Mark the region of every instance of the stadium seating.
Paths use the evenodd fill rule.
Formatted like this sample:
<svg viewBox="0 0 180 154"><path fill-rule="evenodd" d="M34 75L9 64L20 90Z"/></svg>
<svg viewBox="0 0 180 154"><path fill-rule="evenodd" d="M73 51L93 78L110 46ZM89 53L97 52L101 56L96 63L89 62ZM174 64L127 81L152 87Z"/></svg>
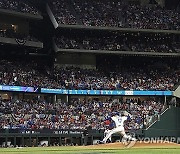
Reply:
<svg viewBox="0 0 180 154"><path fill-rule="evenodd" d="M73 24L71 25L77 24L76 18L72 13L70 9L67 1L65 0L57 1L59 0L49 0L49 4L51 8L52 8L57 21L60 24Z"/></svg>
<svg viewBox="0 0 180 154"><path fill-rule="evenodd" d="M165 8L161 8L161 7L157 5L139 6L141 5L129 4L123 0L115 0L111 1L107 0L74 0L73 2L62 0L54 0L49 2L49 4L59 24L77 24L81 23L86 26L114 27L132 28L139 29L168 29L179 30L180 28L178 22L180 15L178 11L174 10L169 10Z"/></svg>
<svg viewBox="0 0 180 154"><path fill-rule="evenodd" d="M103 71L103 69L108 69L104 67L100 70L96 69L97 70L91 69L85 69L73 67L62 68L56 67L51 69L46 66L44 66L33 61L33 62L17 61L13 61L1 60L0 63L0 85L12 85L27 86L49 88L74 89L83 89L88 90L86 89L101 90L113 90L117 89L122 90L172 90L174 86L178 83L180 78L179 69L175 67L176 68L171 67L166 64L167 66L160 71L152 66L145 65L143 68L136 67L135 62L133 67L129 68L125 66L123 69L117 68L115 72L112 73L111 71L107 72Z"/></svg>
<svg viewBox="0 0 180 154"><path fill-rule="evenodd" d="M176 40L174 40L172 44L173 37L169 35L155 34L144 35L139 33L123 33L113 32L109 34L104 36L92 35L94 36L80 35L71 35L62 35L60 34L56 36L55 41L57 46L61 49L78 49L95 50L99 50L120 51L125 51L144 52L152 52L157 53L155 52L166 53L179 53L179 50L177 50L178 46L176 44Z"/></svg>
<svg viewBox="0 0 180 154"><path fill-rule="evenodd" d="M29 4L28 0L22 0L24 1L20 0L0 0L0 9L5 9L14 11L18 12L27 13L35 15L39 14L38 10L33 6L30 4Z"/></svg>
<svg viewBox="0 0 180 154"><path fill-rule="evenodd" d="M68 146L68 153L74 150L69 149L69 145L82 145L99 144L105 134L105 130L112 130L116 124L118 130L124 126L127 136L123 133L121 137L117 134L112 135L112 142L119 141L123 142L122 138L134 138L128 141L129 146L133 141L139 143L142 137L146 141L146 137L177 137L178 142L180 125L179 120L179 110L174 109L180 106L179 100L180 80L180 39L179 35L180 25L180 12L172 4L171 11L166 3L165 7L161 7L154 1L148 1L157 4L145 5L136 4L146 1L122 0L0 0L0 48L0 147L14 147L13 152L17 148L18 152L22 147L25 152L27 150L23 147L45 146L56 146L54 152L67 151L61 149L58 151L57 146ZM113 123L111 117L116 114L121 115L126 112L127 114L127 121L119 117L115 119L120 123ZM43 152L47 149L39 150L36 148L38 152ZM163 138L157 138L159 143ZM76 148L76 153L80 153Z"/></svg>
<svg viewBox="0 0 180 154"><path fill-rule="evenodd" d="M32 99L34 100L23 100L19 99L11 100L0 100L0 129L19 129L23 130L30 129L34 130L37 129L80 129L84 130L87 126L91 125L92 129L98 130L105 129L109 123L109 118L114 111L121 111L125 110L129 112L133 117L129 117L125 127L126 129L135 130L142 128L152 122L152 118L163 112L167 107L160 102L150 99L141 101L135 98L127 99L121 102L117 102L114 100L98 101L94 99L86 101L71 100L70 104L64 103L53 103L42 100Z"/></svg>
<svg viewBox="0 0 180 154"><path fill-rule="evenodd" d="M22 40L26 40L31 41L38 42L40 41L36 38L30 35L25 34L21 34L17 33L12 30L9 29L3 30L0 29L0 37L11 38L16 38Z"/></svg>

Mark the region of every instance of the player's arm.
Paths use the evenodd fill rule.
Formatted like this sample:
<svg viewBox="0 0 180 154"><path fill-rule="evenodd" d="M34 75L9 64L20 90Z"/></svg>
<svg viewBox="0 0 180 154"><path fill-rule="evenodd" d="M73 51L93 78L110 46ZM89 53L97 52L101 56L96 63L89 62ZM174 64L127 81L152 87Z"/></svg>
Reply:
<svg viewBox="0 0 180 154"><path fill-rule="evenodd" d="M132 118L132 115L128 112L126 110L124 114L126 117L130 116L128 117Z"/></svg>
<svg viewBox="0 0 180 154"><path fill-rule="evenodd" d="M132 119L133 116L130 114L126 117L128 117L128 116Z"/></svg>

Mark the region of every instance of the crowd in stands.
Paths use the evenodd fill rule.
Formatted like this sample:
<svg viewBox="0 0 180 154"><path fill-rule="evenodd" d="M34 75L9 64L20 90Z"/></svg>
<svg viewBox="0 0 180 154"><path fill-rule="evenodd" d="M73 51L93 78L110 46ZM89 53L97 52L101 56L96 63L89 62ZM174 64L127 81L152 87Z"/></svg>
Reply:
<svg viewBox="0 0 180 154"><path fill-rule="evenodd" d="M14 85L25 86L42 87L46 87L53 88L58 87L58 83L50 79L50 77L46 76L44 72L44 68L42 67L39 68L39 67L36 62L29 63L25 63L27 62L21 60L14 62L3 60L1 60L0 63L0 85Z"/></svg>
<svg viewBox="0 0 180 154"><path fill-rule="evenodd" d="M52 0L54 1L49 3L49 4L59 24L74 24L81 23L86 26L119 27L127 28L144 29L167 29L180 30L179 18L180 20L180 13L176 10L168 10L157 5L150 5L144 6L133 4L129 4L124 0L115 0L111 1L107 0L77 0L65 2L65 0Z"/></svg>
<svg viewBox="0 0 180 154"><path fill-rule="evenodd" d="M8 30L0 30L0 37L11 38L19 39L21 41L26 41L26 40L30 41L39 42L39 40L31 35L29 34L23 34L17 33L11 29L6 29Z"/></svg>
<svg viewBox="0 0 180 154"><path fill-rule="evenodd" d="M126 111L132 115L131 118L129 115L127 121L125 125L126 130L136 130L144 127L153 122L152 120L154 116L157 116L165 110L166 106L162 102L151 99L139 100L135 98L123 100L119 102L118 100L113 100L109 99L104 101L94 99L84 100L78 100L74 99L69 103L51 103L37 98L30 100L17 99L7 100L0 100L0 129L19 129L24 130L29 129L33 130L40 129L85 129L90 126L94 130L102 130L108 127L114 128L109 119L112 116L113 112L117 112Z"/></svg>
<svg viewBox="0 0 180 154"><path fill-rule="evenodd" d="M39 14L38 10L33 6L30 4L29 4L28 0L0 0L0 9L5 9L14 11L18 12L27 13L35 15Z"/></svg>
<svg viewBox="0 0 180 154"><path fill-rule="evenodd" d="M140 36L140 34L139 33L135 34L117 33L116 32L106 36L96 36L98 35L90 36L77 36L79 35L73 36L68 36L60 35L55 38L55 41L59 49L76 49L95 50L99 50L120 51L124 51L145 52L152 52L171 53L176 53L179 51L174 48L175 40L173 46L171 42L174 39L170 36L163 36L156 34L158 35L151 36L145 35L147 36ZM175 47L179 47L177 46L175 46Z"/></svg>
<svg viewBox="0 0 180 154"><path fill-rule="evenodd" d="M70 24L72 25L77 24L76 18L71 12L69 6L67 2L67 0L60 0L62 1L54 0L49 0L50 3L49 3L52 10L53 10L54 16L55 16L58 23L61 24Z"/></svg>
<svg viewBox="0 0 180 154"><path fill-rule="evenodd" d="M83 1L83 4L81 0L75 0L74 3L74 7L76 11L76 12L80 17L80 19L84 25L89 26L99 26L118 27L122 27L123 25L122 20L123 22L123 20L121 13L123 12L121 12L124 6L123 2L121 0L117 1L99 0L98 1L92 0L93 1L87 0Z"/></svg>
<svg viewBox="0 0 180 154"><path fill-rule="evenodd" d="M175 43L173 44L173 48L174 48L176 52L180 52L180 43Z"/></svg>
<svg viewBox="0 0 180 154"><path fill-rule="evenodd" d="M103 90L103 89L112 90L118 89L121 90L171 90L178 83L180 78L180 74L179 70L169 66L163 66L164 68L159 71L158 69L145 65L144 68L136 67L135 62L132 67L116 68L116 71L113 72L111 71L106 72L102 70L86 69L73 67L69 67L63 68L58 66L53 69L47 68L39 65L34 62L29 63L20 61L12 62L1 60L0 63L0 85L12 85L27 86L49 88L76 89Z"/></svg>
<svg viewBox="0 0 180 154"><path fill-rule="evenodd" d="M180 75L178 71L172 70L167 69L162 72L160 72L157 70L150 69L146 68L148 70L145 70L138 68L133 67L129 69L119 70L118 68L115 73L114 71L111 75L110 71L108 75L103 72L104 71L75 68L71 67L73 68L58 68L55 74L57 76L59 83L60 81L61 88L66 89L96 89L100 90L105 89L116 90L114 89L133 90L168 90L173 88L176 83L178 83L179 79L179 75Z"/></svg>
<svg viewBox="0 0 180 154"><path fill-rule="evenodd" d="M69 24L73 25L78 24L82 24L86 26L119 27L131 28L142 29L168 29L179 30L180 28L179 23L180 15L178 11L174 9L175 10L168 10L157 5L152 5L144 6L133 4L129 4L124 0L115 0L111 1L107 0L76 0L72 1L68 0L49 0L49 5L56 19L59 24ZM28 0L0 0L0 9L6 9L11 10L19 12L28 13L35 15L39 14L38 10L33 6L32 6Z"/></svg>
<svg viewBox="0 0 180 154"><path fill-rule="evenodd" d="M123 10L123 16L125 20L125 27L131 28L146 29L170 29L179 30L180 28L179 22L180 18L180 14L178 11L174 10L167 10L157 5L149 6L151 7L147 6L142 7L139 5L129 5L124 9Z"/></svg>

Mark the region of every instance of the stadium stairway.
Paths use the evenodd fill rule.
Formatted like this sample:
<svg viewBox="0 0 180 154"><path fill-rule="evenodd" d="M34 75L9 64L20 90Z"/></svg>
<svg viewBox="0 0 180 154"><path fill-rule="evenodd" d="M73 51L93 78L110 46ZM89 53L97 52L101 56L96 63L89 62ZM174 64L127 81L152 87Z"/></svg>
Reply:
<svg viewBox="0 0 180 154"><path fill-rule="evenodd" d="M158 120L157 120L151 125L146 129L143 130L143 136L146 137L160 137L158 138L165 137L176 137L176 138L180 137L180 108L172 106L171 105L168 109L159 116Z"/></svg>

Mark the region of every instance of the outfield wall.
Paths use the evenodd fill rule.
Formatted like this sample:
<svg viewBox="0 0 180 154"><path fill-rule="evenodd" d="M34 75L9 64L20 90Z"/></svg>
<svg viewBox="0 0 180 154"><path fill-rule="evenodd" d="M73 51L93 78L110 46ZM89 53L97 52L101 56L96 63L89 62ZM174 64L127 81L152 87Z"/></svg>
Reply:
<svg viewBox="0 0 180 154"><path fill-rule="evenodd" d="M147 137L178 137L180 138L180 108L175 107L171 106L165 113L160 116L160 121L159 119L156 123L146 130L144 130L144 136Z"/></svg>

